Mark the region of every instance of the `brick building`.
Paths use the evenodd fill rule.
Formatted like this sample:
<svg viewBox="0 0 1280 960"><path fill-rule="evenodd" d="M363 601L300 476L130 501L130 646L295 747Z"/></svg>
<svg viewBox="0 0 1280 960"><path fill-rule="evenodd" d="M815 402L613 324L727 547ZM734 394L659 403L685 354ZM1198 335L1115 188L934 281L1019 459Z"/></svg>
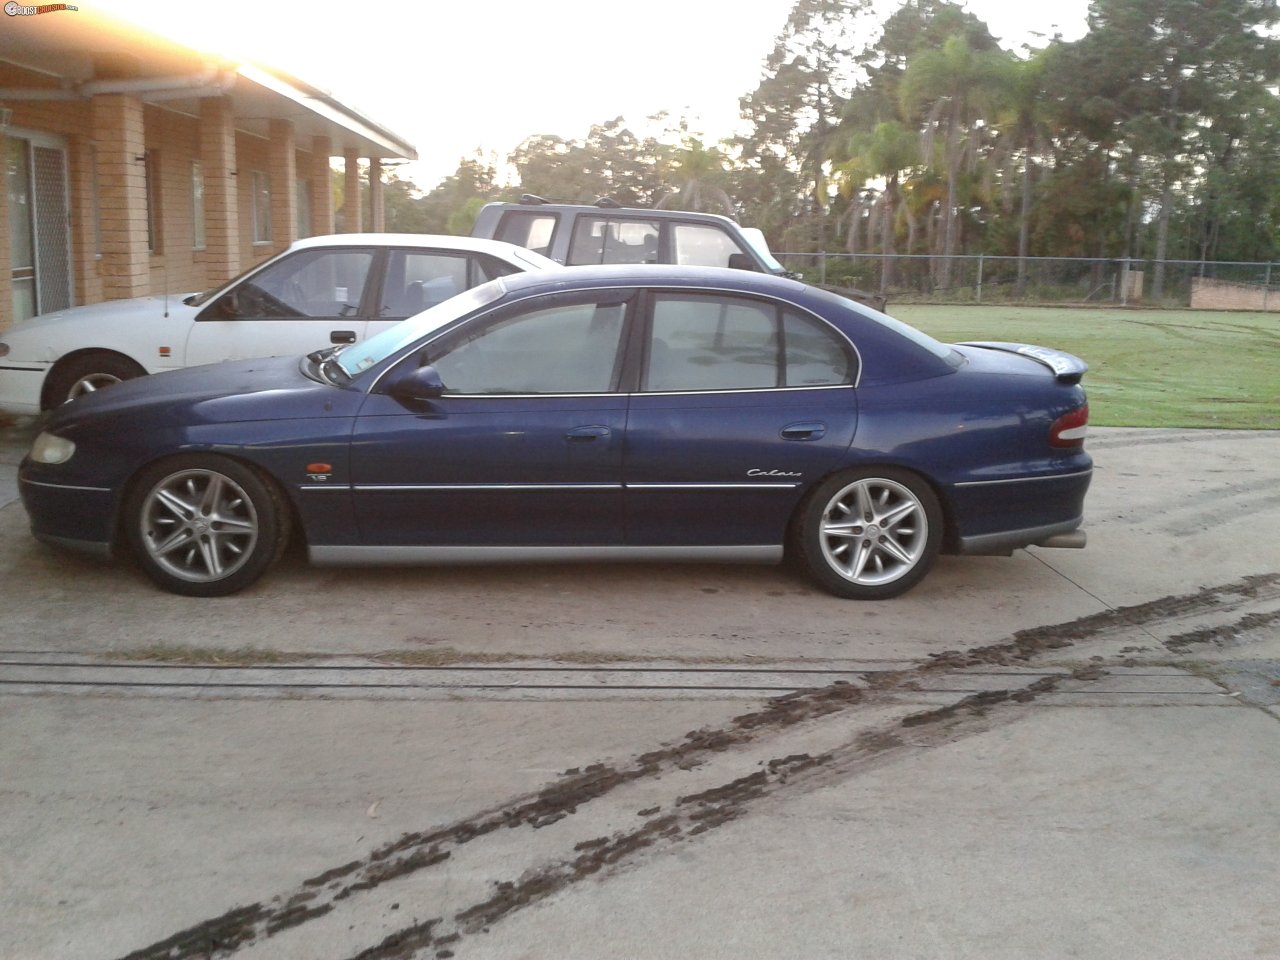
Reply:
<svg viewBox="0 0 1280 960"><path fill-rule="evenodd" d="M329 158L345 158L347 197L358 197L358 161L369 160L372 222L364 223L359 206L343 215L350 231L383 229L380 178L381 159L417 157L411 144L319 89L268 67L221 61L103 14L81 9L30 15L0 15L0 150L6 162L6 186L0 201L0 329L32 314L106 300L204 289L229 278L301 237L335 232Z"/></svg>

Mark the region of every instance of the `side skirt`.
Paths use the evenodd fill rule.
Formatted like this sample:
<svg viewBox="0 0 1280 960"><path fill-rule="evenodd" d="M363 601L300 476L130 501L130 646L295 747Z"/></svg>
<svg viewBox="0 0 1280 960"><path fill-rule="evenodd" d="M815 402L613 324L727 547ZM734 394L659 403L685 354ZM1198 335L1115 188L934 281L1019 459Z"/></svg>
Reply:
<svg viewBox="0 0 1280 960"><path fill-rule="evenodd" d="M314 545L309 547L309 558L313 563L332 565L453 565L495 563L653 562L772 564L783 560L782 545L681 547L661 546L333 546Z"/></svg>

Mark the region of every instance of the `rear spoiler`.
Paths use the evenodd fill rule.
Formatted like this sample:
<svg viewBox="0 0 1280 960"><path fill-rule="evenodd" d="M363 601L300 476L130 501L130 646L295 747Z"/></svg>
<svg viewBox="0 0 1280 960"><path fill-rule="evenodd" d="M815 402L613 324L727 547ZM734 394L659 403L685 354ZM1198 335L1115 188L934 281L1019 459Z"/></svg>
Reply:
<svg viewBox="0 0 1280 960"><path fill-rule="evenodd" d="M1066 384L1078 384L1088 369L1087 363L1075 356L1061 351L1039 346L1008 342L965 342L958 345L996 350L1026 356L1039 362L1052 370L1057 381Z"/></svg>

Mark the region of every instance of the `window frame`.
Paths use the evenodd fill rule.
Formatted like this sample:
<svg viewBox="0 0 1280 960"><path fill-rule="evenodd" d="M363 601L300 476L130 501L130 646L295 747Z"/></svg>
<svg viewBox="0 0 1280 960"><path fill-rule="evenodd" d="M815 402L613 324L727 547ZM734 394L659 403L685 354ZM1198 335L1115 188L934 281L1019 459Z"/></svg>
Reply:
<svg viewBox="0 0 1280 960"><path fill-rule="evenodd" d="M207 247L206 224L206 214L204 198L204 184L201 160L197 158L190 160L192 200L192 251L205 251Z"/></svg>
<svg viewBox="0 0 1280 960"><path fill-rule="evenodd" d="M792 302L735 290L722 290L697 287L666 287L645 289L641 309L642 322L636 323L629 354L637 358L631 373L631 392L645 396L688 395L846 389L857 389L862 370L861 354L848 335L829 320ZM719 387L653 390L648 389L647 384L657 302L663 297L721 299L760 303L772 307L777 345L775 386ZM844 383L787 385L787 353L785 319L788 312L813 322L830 335L845 354L848 372Z"/></svg>
<svg viewBox="0 0 1280 960"><path fill-rule="evenodd" d="M267 245L273 242L273 235L271 209L271 178L268 172L252 169L250 179L251 185L252 245ZM265 207L260 212L259 197L265 198Z"/></svg>
<svg viewBox="0 0 1280 960"><path fill-rule="evenodd" d="M597 288L529 297L503 304L445 330L425 343L416 345L403 357L392 364L388 371L399 369L402 363L434 363L436 357L447 355L480 332L494 325L513 320L516 316L536 313L562 306L578 306L594 303L597 307L613 303L622 303L624 307L621 329L615 350L614 366L608 390L587 392L575 391L535 393L445 393L444 397L459 399L494 399L509 400L515 398L542 399L560 397L602 397L624 395L634 392L631 381L634 365L631 359L634 353L640 296L635 286Z"/></svg>

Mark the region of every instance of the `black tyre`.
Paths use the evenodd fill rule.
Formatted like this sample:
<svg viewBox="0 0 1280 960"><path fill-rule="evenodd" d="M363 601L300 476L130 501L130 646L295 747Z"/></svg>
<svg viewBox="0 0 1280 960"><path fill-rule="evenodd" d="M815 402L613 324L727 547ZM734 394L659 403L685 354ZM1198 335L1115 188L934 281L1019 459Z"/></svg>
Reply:
<svg viewBox="0 0 1280 960"><path fill-rule="evenodd" d="M925 481L912 473L894 468L873 468L840 473L821 484L801 507L793 528L793 552L809 574L829 592L848 599L874 600L891 598L907 591L925 576L939 553L943 532L943 514L936 495Z"/></svg>
<svg viewBox="0 0 1280 960"><path fill-rule="evenodd" d="M128 380L144 376L146 371L135 362L121 355L107 352L91 352L63 360L53 368L45 388L43 406L49 409L88 393Z"/></svg>
<svg viewBox="0 0 1280 960"><path fill-rule="evenodd" d="M127 537L144 572L163 589L188 596L209 597L231 594L255 582L282 553L287 542L289 513L274 486L243 464L217 455L189 454L157 463L143 471L136 479L124 507Z"/></svg>

